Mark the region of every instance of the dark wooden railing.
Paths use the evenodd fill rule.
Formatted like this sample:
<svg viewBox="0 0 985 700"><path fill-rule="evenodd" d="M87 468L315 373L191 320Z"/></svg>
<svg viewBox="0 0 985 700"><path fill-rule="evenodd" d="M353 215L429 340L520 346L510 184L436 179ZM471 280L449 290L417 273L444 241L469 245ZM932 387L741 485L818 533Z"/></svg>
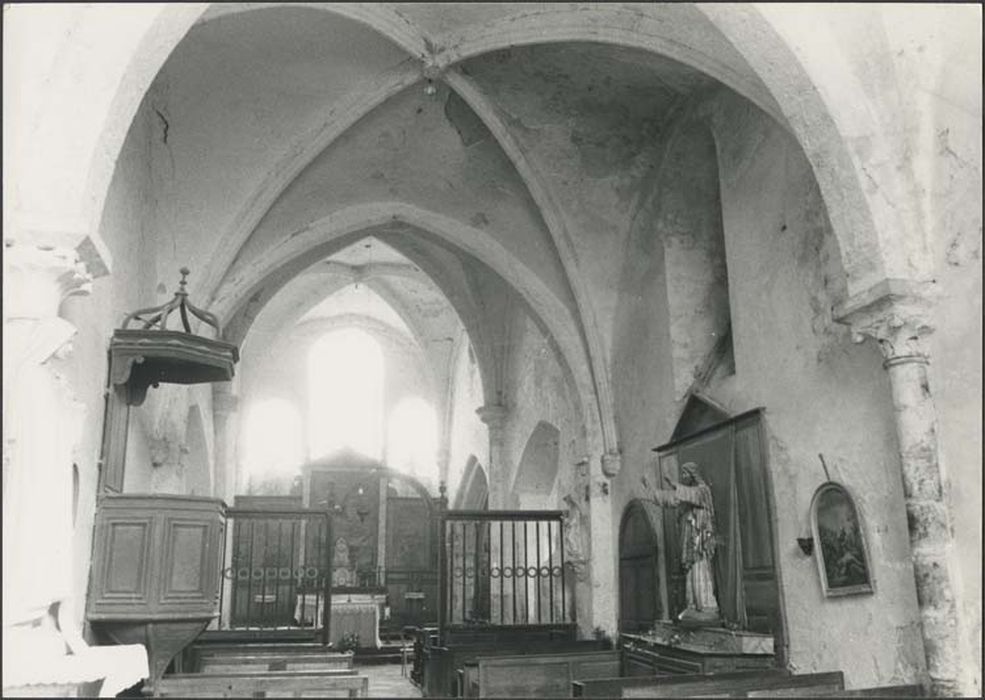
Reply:
<svg viewBox="0 0 985 700"><path fill-rule="evenodd" d="M222 594L220 601L220 628L263 630L270 629L310 628L324 644L328 644L331 609L332 555L331 518L327 512L304 509L269 510L232 508L227 510L227 521Z"/></svg>

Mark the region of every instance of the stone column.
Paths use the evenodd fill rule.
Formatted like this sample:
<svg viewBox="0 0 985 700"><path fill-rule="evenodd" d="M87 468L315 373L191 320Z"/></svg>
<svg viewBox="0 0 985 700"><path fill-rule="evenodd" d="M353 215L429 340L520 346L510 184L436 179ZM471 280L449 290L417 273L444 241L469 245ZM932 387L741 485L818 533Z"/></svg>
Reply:
<svg viewBox="0 0 985 700"><path fill-rule="evenodd" d="M621 468L621 455L617 452L607 452L589 463L589 509L591 553L590 557L591 567L590 581L592 589L591 604L593 628L600 628L614 638L617 630L616 600L618 583L616 575L617 568L618 546L613 527L612 502L610 491L610 476L618 474Z"/></svg>
<svg viewBox="0 0 985 700"><path fill-rule="evenodd" d="M446 443L439 448L436 454L438 470L438 482L439 484L448 482L449 474L451 453L450 449Z"/></svg>
<svg viewBox="0 0 985 700"><path fill-rule="evenodd" d="M488 404L479 408L476 412L482 422L487 426L489 435L489 450L487 467L490 510L506 508L506 497L507 481L509 474L508 466L505 462L504 447L504 428L509 412L507 408L500 404Z"/></svg>
<svg viewBox="0 0 985 700"><path fill-rule="evenodd" d="M868 293L836 310L836 319L851 326L855 342L863 342L867 336L876 340L885 358L884 366L890 379L918 604L920 609L924 646L931 692L939 696L959 695L959 636L956 600L951 568L953 536L939 463L935 407L926 369L929 361L924 339L933 331L928 319L930 304L926 297L914 292L913 285L892 280L881 283Z"/></svg>
<svg viewBox="0 0 985 700"><path fill-rule="evenodd" d="M377 576L381 577L385 576L387 549L388 503L388 494L389 476L382 476L379 480L378 513L377 552L376 562ZM383 584L384 579L380 578L377 582L380 586Z"/></svg>
<svg viewBox="0 0 985 700"><path fill-rule="evenodd" d="M239 398L233 394L229 383L217 383L212 386L213 427L214 433L214 468L212 496L223 500L232 507L237 489L236 448L239 416L238 412ZM228 629L231 622L233 593L233 578L236 572L231 568L234 540L231 521L227 521L226 526L229 530L225 534L225 544L223 556L222 602L219 618L209 629L218 628Z"/></svg>
<svg viewBox="0 0 985 700"><path fill-rule="evenodd" d="M58 315L60 304L68 295L88 293L89 276L73 248L37 244L31 235L21 240L6 240L4 253L3 520L3 694L18 695L39 684L47 683L77 690L80 683L104 680L103 690L114 694L148 674L146 652L137 644L95 650L86 645L76 625L72 585L73 540L72 475L73 451L80 437L85 411L64 375L63 360L69 355L76 328Z"/></svg>
<svg viewBox="0 0 985 700"><path fill-rule="evenodd" d="M72 498L72 454L84 415L84 407L76 401L58 366L69 353L76 328L58 316L59 305L68 295L87 292L89 279L72 250L12 244L5 246L4 392L4 488L3 495L4 621L16 622L42 617L53 602L71 596Z"/></svg>
<svg viewBox="0 0 985 700"><path fill-rule="evenodd" d="M215 383L213 387L213 397L214 447L215 451L214 462L213 496L225 500L231 507L238 486L236 456L236 444L238 437L239 415L239 397L233 394L229 383Z"/></svg>

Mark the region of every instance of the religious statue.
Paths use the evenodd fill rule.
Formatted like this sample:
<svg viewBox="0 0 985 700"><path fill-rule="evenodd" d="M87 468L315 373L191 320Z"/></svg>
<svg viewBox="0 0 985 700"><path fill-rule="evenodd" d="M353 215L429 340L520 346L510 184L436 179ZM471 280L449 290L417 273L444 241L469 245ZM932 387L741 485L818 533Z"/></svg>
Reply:
<svg viewBox="0 0 985 700"><path fill-rule="evenodd" d="M565 560L571 567L578 581L585 581L588 577L588 547L586 546L582 510L573 496L565 495L563 500L566 505L566 509L563 513L564 532L563 537Z"/></svg>
<svg viewBox="0 0 985 700"><path fill-rule="evenodd" d="M650 486L644 476L643 484L648 496L659 505L679 507L679 528L681 559L686 576L686 608L677 618L682 622L714 624L720 622L718 605L714 590L714 573L713 564L716 545L714 505L711 490L693 461L683 464L680 470L680 483L675 484L665 475L664 479L670 489L661 489Z"/></svg>

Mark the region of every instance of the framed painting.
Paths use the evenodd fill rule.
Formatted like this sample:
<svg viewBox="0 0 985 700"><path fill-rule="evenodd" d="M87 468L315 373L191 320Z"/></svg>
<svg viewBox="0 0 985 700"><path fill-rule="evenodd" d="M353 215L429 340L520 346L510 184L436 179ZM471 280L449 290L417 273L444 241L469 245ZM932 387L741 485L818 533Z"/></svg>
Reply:
<svg viewBox="0 0 985 700"><path fill-rule="evenodd" d="M874 590L868 553L859 512L849 492L837 482L826 482L820 486L813 496L811 507L811 522L822 589L827 597L869 593Z"/></svg>

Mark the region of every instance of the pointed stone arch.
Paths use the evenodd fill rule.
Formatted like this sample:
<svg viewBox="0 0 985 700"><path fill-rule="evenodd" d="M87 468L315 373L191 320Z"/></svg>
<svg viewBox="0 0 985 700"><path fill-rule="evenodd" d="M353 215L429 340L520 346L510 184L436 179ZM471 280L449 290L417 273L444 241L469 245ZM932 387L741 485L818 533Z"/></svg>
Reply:
<svg viewBox="0 0 985 700"><path fill-rule="evenodd" d="M560 449L560 432L557 427L547 421L540 421L531 432L527 440L512 483L511 494L514 501L522 508L539 508L546 507L546 500L552 492L558 474Z"/></svg>
<svg viewBox="0 0 985 700"><path fill-rule="evenodd" d="M568 306L551 291L543 280L520 259L490 236L461 221L404 202L379 201L350 206L331 213L285 239L262 258L230 270L216 294L211 310L221 318L232 318L241 306L256 297L263 287L278 286L316 260L325 257L357 240L369 229L390 222L405 223L470 255L486 265L519 294L559 349L561 363L569 373L578 396L586 426L587 444L601 455L606 452L605 434L601 427L606 422L615 425L614 416L609 415L604 422L599 413L611 407L598 401L591 363L586 353L581 325ZM488 383L492 375L488 368L482 374L487 395L491 388Z"/></svg>
<svg viewBox="0 0 985 700"><path fill-rule="evenodd" d="M485 469L474 455L470 455L468 459L457 491L451 505L452 509L467 510L479 510L488 508L489 490Z"/></svg>

